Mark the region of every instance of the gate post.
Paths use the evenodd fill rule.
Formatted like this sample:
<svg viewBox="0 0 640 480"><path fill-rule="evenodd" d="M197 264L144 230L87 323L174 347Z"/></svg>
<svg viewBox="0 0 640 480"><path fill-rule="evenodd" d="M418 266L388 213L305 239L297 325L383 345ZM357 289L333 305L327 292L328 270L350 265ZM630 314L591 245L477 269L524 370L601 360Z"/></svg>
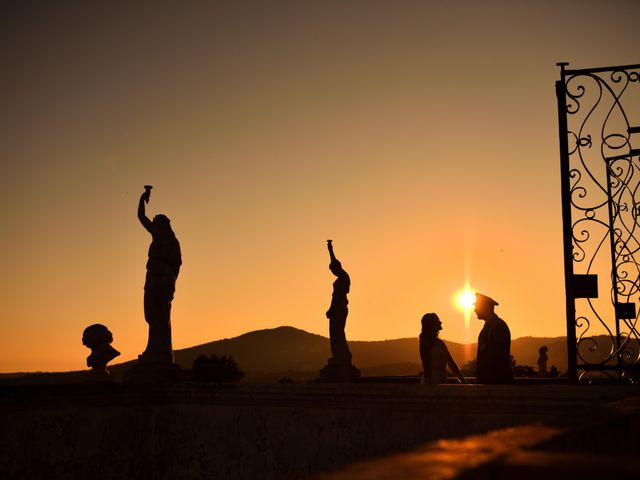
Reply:
<svg viewBox="0 0 640 480"><path fill-rule="evenodd" d="M565 66L569 64L564 62L556 64L561 67L561 79L555 82L558 110L559 138L562 202L562 217L563 231L566 310L568 376L570 383L577 383L577 354L575 322L575 300L573 280L573 256L571 210L571 193L567 125L567 108L566 97Z"/></svg>

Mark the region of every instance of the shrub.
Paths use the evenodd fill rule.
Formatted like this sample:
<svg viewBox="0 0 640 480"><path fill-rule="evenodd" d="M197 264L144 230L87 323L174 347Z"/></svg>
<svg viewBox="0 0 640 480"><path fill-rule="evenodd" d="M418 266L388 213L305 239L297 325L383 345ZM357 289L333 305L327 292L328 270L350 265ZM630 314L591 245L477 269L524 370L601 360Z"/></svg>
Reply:
<svg viewBox="0 0 640 480"><path fill-rule="evenodd" d="M473 377L477 375L477 362L475 359L467 362L460 367L461 372L462 372L465 377Z"/></svg>
<svg viewBox="0 0 640 480"><path fill-rule="evenodd" d="M231 356L222 355L221 358L214 354L209 356L203 355L198 356L194 361L189 378L194 381L203 382L230 383L235 383L241 380L245 375Z"/></svg>

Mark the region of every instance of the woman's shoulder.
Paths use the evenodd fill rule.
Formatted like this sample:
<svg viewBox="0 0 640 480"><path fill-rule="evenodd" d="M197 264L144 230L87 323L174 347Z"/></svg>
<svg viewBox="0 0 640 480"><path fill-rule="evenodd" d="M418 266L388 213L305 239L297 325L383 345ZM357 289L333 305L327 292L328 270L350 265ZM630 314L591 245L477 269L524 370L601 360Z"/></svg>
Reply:
<svg viewBox="0 0 640 480"><path fill-rule="evenodd" d="M448 354L448 349L445 343L440 339L436 339L436 340L431 348L433 352L437 352L437 354L444 355Z"/></svg>

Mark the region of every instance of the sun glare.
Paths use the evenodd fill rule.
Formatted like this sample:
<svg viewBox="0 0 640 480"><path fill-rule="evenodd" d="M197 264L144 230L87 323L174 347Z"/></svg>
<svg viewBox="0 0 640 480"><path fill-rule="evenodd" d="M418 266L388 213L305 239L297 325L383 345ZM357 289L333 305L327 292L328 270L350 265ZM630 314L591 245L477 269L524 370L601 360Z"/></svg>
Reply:
<svg viewBox="0 0 640 480"><path fill-rule="evenodd" d="M456 298L456 306L463 311L470 311L473 307L476 301L475 294L468 287L464 287L466 288L457 293Z"/></svg>
<svg viewBox="0 0 640 480"><path fill-rule="evenodd" d="M466 290L459 295L458 302L462 309L466 311L471 309L475 303L475 296L473 292Z"/></svg>
<svg viewBox="0 0 640 480"><path fill-rule="evenodd" d="M457 308L463 312L465 321L465 327L469 327L470 318L476 299L475 294L467 281L464 288L456 293L454 297L454 302Z"/></svg>

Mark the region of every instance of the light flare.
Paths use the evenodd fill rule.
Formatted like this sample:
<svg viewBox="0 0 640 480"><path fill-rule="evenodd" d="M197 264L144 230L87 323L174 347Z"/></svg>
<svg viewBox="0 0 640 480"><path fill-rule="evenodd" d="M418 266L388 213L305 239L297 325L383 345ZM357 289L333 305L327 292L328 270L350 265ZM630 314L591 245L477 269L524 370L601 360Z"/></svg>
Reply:
<svg viewBox="0 0 640 480"><path fill-rule="evenodd" d="M456 307L463 312L464 316L465 326L466 330L468 331L470 323L471 313L474 309L475 301L476 301L475 292L471 289L469 281L467 280L463 289L459 290L454 297L454 302Z"/></svg>

